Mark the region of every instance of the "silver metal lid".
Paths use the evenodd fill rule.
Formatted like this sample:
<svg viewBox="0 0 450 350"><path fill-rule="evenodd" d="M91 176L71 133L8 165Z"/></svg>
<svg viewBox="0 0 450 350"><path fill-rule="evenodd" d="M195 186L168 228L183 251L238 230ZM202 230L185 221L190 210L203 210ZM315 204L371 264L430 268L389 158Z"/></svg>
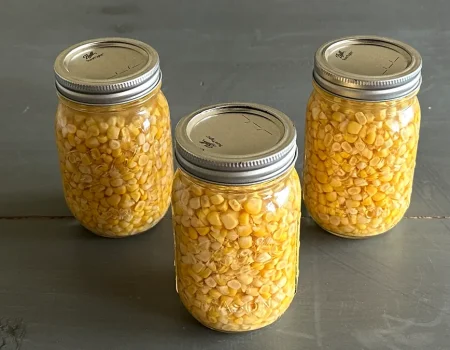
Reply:
<svg viewBox="0 0 450 350"><path fill-rule="evenodd" d="M292 121L284 114L273 108L257 104L245 103L226 103L206 107L196 111L180 120L176 127L176 158L181 168L193 176L209 182L240 185L257 183L273 179L282 174L294 164L297 156L296 131Z"/></svg>
<svg viewBox="0 0 450 350"><path fill-rule="evenodd" d="M140 98L153 90L161 80L161 74L158 53L150 46L137 40L121 38L102 38L86 41L72 46L60 53L56 59L54 66L56 85L58 92L69 99L86 104L115 104L127 102Z"/></svg>
<svg viewBox="0 0 450 350"><path fill-rule="evenodd" d="M334 94L354 99L377 101L394 99L408 94L419 88L421 83L421 74L422 60L420 55L413 47L396 40L374 36L353 36L339 39L326 43L317 50L315 57L313 76L316 82L323 88Z"/></svg>

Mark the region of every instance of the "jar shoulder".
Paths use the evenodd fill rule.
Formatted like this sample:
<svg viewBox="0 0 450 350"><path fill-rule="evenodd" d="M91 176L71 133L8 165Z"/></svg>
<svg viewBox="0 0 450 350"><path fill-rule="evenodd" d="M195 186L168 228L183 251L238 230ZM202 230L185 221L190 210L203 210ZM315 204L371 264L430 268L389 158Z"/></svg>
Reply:
<svg viewBox="0 0 450 350"><path fill-rule="evenodd" d="M272 181L265 183L247 186L221 185L205 182L192 177L179 168L174 175L173 192L173 202L181 201L181 204L193 205L192 209L208 208L212 207L222 211L226 211L231 210L235 211L246 210L252 215L256 215L262 212L271 211L275 211L279 208L285 208L294 209L300 211L301 186L298 174L294 167L289 172Z"/></svg>
<svg viewBox="0 0 450 350"><path fill-rule="evenodd" d="M326 91L314 84L307 103L307 112L312 110L312 108L316 108L320 109L324 112L340 112L347 115L356 113L357 111L376 113L380 111L385 111L392 114L397 111L404 111L408 109L412 109L420 112L420 103L417 94L418 90L408 95L391 100L385 101L377 101L355 100L335 95Z"/></svg>
<svg viewBox="0 0 450 350"><path fill-rule="evenodd" d="M170 112L168 102L163 92L160 90L150 95L146 96L139 100L124 104L114 105L86 105L77 103L60 96L57 108L56 117L57 126L69 124L79 124L83 122L90 124L105 122L111 124L116 124L120 127L133 123L138 126L152 122L154 124L160 121L167 122L170 118Z"/></svg>

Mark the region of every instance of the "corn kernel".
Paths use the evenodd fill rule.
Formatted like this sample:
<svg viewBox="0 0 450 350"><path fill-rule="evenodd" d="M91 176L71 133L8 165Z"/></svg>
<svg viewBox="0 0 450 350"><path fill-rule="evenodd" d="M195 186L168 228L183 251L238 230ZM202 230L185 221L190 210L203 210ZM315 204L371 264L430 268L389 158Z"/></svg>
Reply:
<svg viewBox="0 0 450 350"><path fill-rule="evenodd" d="M207 215L207 219L210 224L214 226L222 226L222 223L220 219L219 213L214 211L212 212L211 212Z"/></svg>
<svg viewBox="0 0 450 350"><path fill-rule="evenodd" d="M231 199L229 202L230 207L235 211L237 211L237 212L241 210L241 206L239 202L235 199Z"/></svg>
<svg viewBox="0 0 450 350"><path fill-rule="evenodd" d="M252 198L251 198L244 203L244 208L249 214L254 215L259 214L262 208L262 200L259 198L254 197Z"/></svg>
<svg viewBox="0 0 450 350"><path fill-rule="evenodd" d="M239 246L243 249L249 248L251 247L253 242L252 243L252 238L249 236L243 236L239 237Z"/></svg>
<svg viewBox="0 0 450 350"><path fill-rule="evenodd" d="M242 237L249 236L252 232L252 228L248 225L244 225L246 226L238 226L237 229L237 234Z"/></svg>
<svg viewBox="0 0 450 350"><path fill-rule="evenodd" d="M327 193L326 196L327 201L332 202L336 201L337 199L337 193L335 192L329 192L331 193Z"/></svg>
<svg viewBox="0 0 450 350"><path fill-rule="evenodd" d="M110 126L107 131L107 137L111 140L115 140L119 138L120 128L118 128L114 126Z"/></svg>
<svg viewBox="0 0 450 350"><path fill-rule="evenodd" d="M223 196L217 194L217 195L212 196L210 199L210 200L213 205L217 205L221 204L224 200Z"/></svg>
<svg viewBox="0 0 450 350"><path fill-rule="evenodd" d="M197 230L197 232L202 236L204 236L208 234L210 230L210 228L208 227L199 227L195 229Z"/></svg>
<svg viewBox="0 0 450 350"><path fill-rule="evenodd" d="M220 219L227 230L231 230L235 228L239 223L238 216L239 214L233 211L228 211L230 212L223 213L220 215Z"/></svg>
<svg viewBox="0 0 450 350"><path fill-rule="evenodd" d="M325 173L321 172L317 172L316 177L319 182L323 184L326 184L328 181L328 177Z"/></svg>

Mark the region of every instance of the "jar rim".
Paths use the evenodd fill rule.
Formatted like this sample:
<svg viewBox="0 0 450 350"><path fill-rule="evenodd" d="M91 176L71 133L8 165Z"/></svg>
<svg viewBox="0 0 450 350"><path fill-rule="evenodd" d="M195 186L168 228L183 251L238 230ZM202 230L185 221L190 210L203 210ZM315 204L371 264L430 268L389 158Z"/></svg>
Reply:
<svg viewBox="0 0 450 350"><path fill-rule="evenodd" d="M373 101L385 101L403 97L420 88L422 79L421 75L422 59L419 53L409 45L397 40L376 36L351 36L330 41L322 45L316 52L314 61L313 80L324 89L339 96L356 100Z"/></svg>
<svg viewBox="0 0 450 350"><path fill-rule="evenodd" d="M343 99L357 103L371 103L375 104L382 103L387 103L389 102L394 103L395 101L402 100L416 96L420 90L420 86L417 86L415 90L410 91L406 94L394 98L388 99L373 100L365 99L361 99L353 98L341 95L326 89L322 86L315 80L313 75L312 83L313 87L339 99Z"/></svg>
<svg viewBox="0 0 450 350"><path fill-rule="evenodd" d="M88 40L74 45L61 52L57 57L54 64L55 84L58 93L71 100L90 105L106 105L126 103L141 98L156 88L162 79L162 74L160 69L158 52L150 46L138 40L112 37Z"/></svg>
<svg viewBox="0 0 450 350"><path fill-rule="evenodd" d="M88 109L91 112L95 110L97 113L101 113L106 107L107 111L104 112L110 112L130 107L137 106L144 103L155 96L157 94L161 92L161 81L154 89L144 94L138 98L120 103L100 104L93 104L82 102L69 98L58 91L56 92L60 102L68 106L73 109L80 111L84 111Z"/></svg>
<svg viewBox="0 0 450 350"><path fill-rule="evenodd" d="M297 157L296 130L291 120L283 113L273 108L259 104L234 102L220 104L204 107L182 118L175 128L175 157L180 167L193 176L213 183L239 185L253 184L270 180L276 178L294 164Z"/></svg>

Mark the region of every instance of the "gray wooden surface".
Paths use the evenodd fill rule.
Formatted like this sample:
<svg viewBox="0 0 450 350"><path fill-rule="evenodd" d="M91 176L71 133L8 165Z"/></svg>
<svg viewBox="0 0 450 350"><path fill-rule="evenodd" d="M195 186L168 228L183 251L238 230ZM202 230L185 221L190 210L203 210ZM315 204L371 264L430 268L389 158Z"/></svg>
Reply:
<svg viewBox="0 0 450 350"><path fill-rule="evenodd" d="M449 149L450 41L449 2L444 0L314 1L286 0L232 1L116 0L78 1L48 0L0 0L0 186L0 349L97 349L216 349L237 350L270 349L291 350L328 349L361 350L450 349L450 153ZM52 64L58 52L76 42L100 36L128 36L148 42L160 52L164 80L163 87L170 102L173 126L185 114L203 105L225 101L251 101L271 105L287 113L298 127L300 149L303 143L305 101L309 95L313 54L320 44L333 38L352 34L374 34L394 37L407 42L419 50L424 58L423 83L420 98L423 112L420 144L412 204L405 219L390 233L370 240L352 241L335 238L323 232L307 218L303 219L302 230L300 289L291 307L281 320L264 330L240 335L215 333L198 325L181 306L174 289L172 238L169 215L151 231L138 237L124 240L97 239L72 220L63 199L53 132L53 123L56 100L53 82Z"/></svg>

